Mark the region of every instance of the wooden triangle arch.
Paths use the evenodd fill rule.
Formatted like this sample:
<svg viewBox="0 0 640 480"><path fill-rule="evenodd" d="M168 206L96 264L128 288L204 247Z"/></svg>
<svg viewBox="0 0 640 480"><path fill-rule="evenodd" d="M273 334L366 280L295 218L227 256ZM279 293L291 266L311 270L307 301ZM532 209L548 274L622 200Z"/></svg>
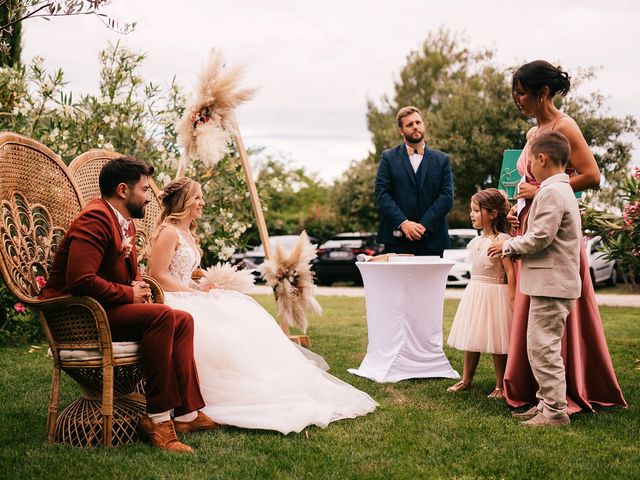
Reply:
<svg viewBox="0 0 640 480"><path fill-rule="evenodd" d="M252 207L259 233L260 239L264 248L265 260L270 259L272 255L268 232L260 200L252 173L247 153L234 112L230 112L229 115L232 121L237 151L241 161L246 182L248 186ZM279 318L279 325L289 339L302 346L307 347L311 347L311 341L309 335L291 335L289 326ZM181 162L176 176L177 178L183 176L186 165Z"/></svg>

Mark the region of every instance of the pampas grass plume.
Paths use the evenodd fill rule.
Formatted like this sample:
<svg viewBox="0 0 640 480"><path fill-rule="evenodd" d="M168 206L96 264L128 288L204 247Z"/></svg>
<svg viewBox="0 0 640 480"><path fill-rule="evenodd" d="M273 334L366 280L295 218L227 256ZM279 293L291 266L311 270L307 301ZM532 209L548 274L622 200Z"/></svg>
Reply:
<svg viewBox="0 0 640 480"><path fill-rule="evenodd" d="M217 288L228 290L234 290L243 293L248 293L254 285L255 276L248 270L237 270L228 263L219 263L214 266L208 268L202 272L202 276L198 284L205 289L212 284Z"/></svg>

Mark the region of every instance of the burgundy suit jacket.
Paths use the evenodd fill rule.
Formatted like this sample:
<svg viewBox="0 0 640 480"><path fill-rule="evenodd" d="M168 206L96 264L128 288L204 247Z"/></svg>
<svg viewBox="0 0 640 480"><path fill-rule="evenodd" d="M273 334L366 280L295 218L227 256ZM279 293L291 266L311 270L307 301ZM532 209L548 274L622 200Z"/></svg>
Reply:
<svg viewBox="0 0 640 480"><path fill-rule="evenodd" d="M130 255L126 256L122 253L122 231L115 214L104 199L96 199L88 204L70 226L56 252L48 280L39 297L50 298L68 294L93 297L105 307L118 304L133 303L133 290L130 285L132 281L141 279L137 267L137 257L135 247L135 225L131 222L128 234L131 239L132 248Z"/></svg>

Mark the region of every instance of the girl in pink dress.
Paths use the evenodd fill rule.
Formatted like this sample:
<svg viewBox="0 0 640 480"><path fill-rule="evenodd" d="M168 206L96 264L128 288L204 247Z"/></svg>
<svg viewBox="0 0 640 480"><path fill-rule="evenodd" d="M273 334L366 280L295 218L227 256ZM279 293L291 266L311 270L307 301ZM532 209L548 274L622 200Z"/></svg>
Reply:
<svg viewBox="0 0 640 480"><path fill-rule="evenodd" d="M487 247L495 241L503 241L509 237L510 226L507 220L510 205L499 190L493 188L477 192L472 198L470 215L473 228L482 229L482 235L472 239L467 248L467 262L472 264L471 278L460 301L448 340L450 346L464 351L464 366L462 380L447 389L450 393L468 389L471 385L481 352L492 353L496 377L496 387L488 398L503 398L503 381L509 345L515 287L515 276L511 259L487 256Z"/></svg>
<svg viewBox="0 0 640 480"><path fill-rule="evenodd" d="M584 244L581 249L580 266L582 281L582 296L578 299L568 317L562 344L562 354L565 364L567 387L567 397L570 414L582 410L593 411L593 406L627 406L617 380L609 353L590 275ZM527 133L527 141L533 138L540 132L555 130L560 131L570 140L571 156L567 171L573 191L578 192L600 185L600 173L594 157L577 124L572 118L558 110L553 103L553 97L558 93L563 96L570 90L570 78L567 73L545 61L539 60L521 66L513 75L512 92L515 103L525 115L535 117L537 125ZM526 349L526 335L529 305L529 297L520 293L518 286L515 296L512 331L504 381L505 396L508 404L515 407L536 403L536 392L538 388L529 365ZM539 186L529 169L527 160L528 141L518 161L518 169L524 180L519 186L518 205L512 209L511 219L517 228L515 235L522 235L530 206ZM516 274L520 265L516 260Z"/></svg>

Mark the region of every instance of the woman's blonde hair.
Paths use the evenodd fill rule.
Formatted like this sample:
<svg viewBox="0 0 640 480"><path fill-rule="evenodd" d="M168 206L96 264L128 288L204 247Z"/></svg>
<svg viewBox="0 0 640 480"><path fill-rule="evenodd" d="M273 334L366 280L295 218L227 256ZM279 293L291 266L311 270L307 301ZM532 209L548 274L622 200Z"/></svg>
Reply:
<svg viewBox="0 0 640 480"><path fill-rule="evenodd" d="M160 231L167 225L174 225L184 219L188 216L191 208L194 203L198 188L201 187L199 183L187 177L182 177L172 181L167 185L159 196L162 206L161 212L157 222L157 227L152 239L152 242L156 238ZM199 244L199 239L195 233L197 224L195 220L192 220L189 226L192 235L197 245Z"/></svg>

